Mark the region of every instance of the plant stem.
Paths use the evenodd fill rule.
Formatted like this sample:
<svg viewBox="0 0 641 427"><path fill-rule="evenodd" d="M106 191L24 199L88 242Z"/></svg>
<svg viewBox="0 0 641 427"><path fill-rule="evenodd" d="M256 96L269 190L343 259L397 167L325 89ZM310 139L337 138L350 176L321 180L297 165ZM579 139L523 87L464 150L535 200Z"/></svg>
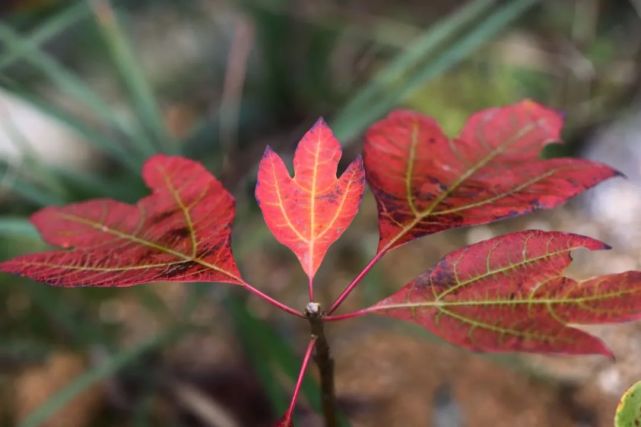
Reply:
<svg viewBox="0 0 641 427"><path fill-rule="evenodd" d="M362 309L348 313L335 315L328 315L324 316L323 321L333 321L346 320L363 316L371 313L377 311L377 307L370 307Z"/></svg>
<svg viewBox="0 0 641 427"><path fill-rule="evenodd" d="M308 344L302 363L290 404L286 413L283 419L284 425L290 425L292 421L292 418L296 403L303 381L313 349L314 349L317 339L317 337L313 336Z"/></svg>
<svg viewBox="0 0 641 427"><path fill-rule="evenodd" d="M334 362L331 356L330 347L325 335L324 328L323 314L320 309L320 305L312 302L308 304L305 311L305 315L309 322L312 336L316 338L316 342L314 358L319 370L321 386L321 395L325 427L338 427L337 421L336 400L334 380Z"/></svg>
<svg viewBox="0 0 641 427"><path fill-rule="evenodd" d="M241 286L250 292L260 297L267 302L280 309L284 311L297 317L303 318L307 317L300 312L283 303L268 295L246 282L242 281Z"/></svg>
<svg viewBox="0 0 641 427"><path fill-rule="evenodd" d="M368 263L363 269L341 293L333 303L327 313L331 315L343 302L368 273L382 257L387 251L387 248L391 245L389 245L377 253Z"/></svg>
<svg viewBox="0 0 641 427"><path fill-rule="evenodd" d="M310 302L314 301L313 281L313 276L309 276L308 285L308 290L309 300Z"/></svg>

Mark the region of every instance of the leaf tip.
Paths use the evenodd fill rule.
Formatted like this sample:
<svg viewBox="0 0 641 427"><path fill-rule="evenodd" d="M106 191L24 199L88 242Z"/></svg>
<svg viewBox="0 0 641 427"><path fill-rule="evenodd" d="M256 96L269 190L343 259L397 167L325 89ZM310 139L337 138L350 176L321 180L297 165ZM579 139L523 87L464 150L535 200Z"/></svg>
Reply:
<svg viewBox="0 0 641 427"><path fill-rule="evenodd" d="M603 344L598 354L602 355L609 359L609 361L613 363L617 360L615 355L613 351L608 347L604 344Z"/></svg>
<svg viewBox="0 0 641 427"><path fill-rule="evenodd" d="M168 163L173 160L178 161L191 161L184 158L179 158L176 156L171 156L166 154L160 153L156 153L147 158L144 162L142 166L142 173L143 177L148 175L152 169L157 167L159 165L163 165Z"/></svg>
<svg viewBox="0 0 641 427"><path fill-rule="evenodd" d="M587 248L591 250L611 250L613 247L611 245L599 240L595 239L591 239L594 243L591 245L586 245Z"/></svg>
<svg viewBox="0 0 641 427"><path fill-rule="evenodd" d="M574 248L572 249L584 248L591 251L604 250L609 250L613 247L602 241L588 236L577 234L572 233L552 232L542 232L543 235L547 235L551 236L556 235L560 236L563 235L567 236L573 242Z"/></svg>
<svg viewBox="0 0 641 427"><path fill-rule="evenodd" d="M615 178L619 177L624 179L628 179L627 175L621 171L610 166L610 165L603 163L590 161L593 165L597 167L604 172L601 175L602 177L597 183L604 181L611 178Z"/></svg>
<svg viewBox="0 0 641 427"><path fill-rule="evenodd" d="M320 116L315 122L311 129L322 128L329 128L329 127L324 117Z"/></svg>
<svg viewBox="0 0 641 427"><path fill-rule="evenodd" d="M616 169L612 168L613 173L612 177L619 177L624 179L628 179L628 176L624 173L623 172Z"/></svg>
<svg viewBox="0 0 641 427"><path fill-rule="evenodd" d="M319 117L309 130L305 134L299 143L296 150L297 154L301 146L308 144L314 144L319 142L327 148L336 151L340 154L341 150L340 143L335 136L333 131L323 117Z"/></svg>
<svg viewBox="0 0 641 427"><path fill-rule="evenodd" d="M268 144L265 148L264 153L263 151L262 159L264 159L275 153L275 152L271 146L269 145Z"/></svg>
<svg viewBox="0 0 641 427"><path fill-rule="evenodd" d="M612 362L616 362L616 357L612 350L599 338L590 334L588 334L591 343L584 348L583 354L589 354L605 356L607 358Z"/></svg>

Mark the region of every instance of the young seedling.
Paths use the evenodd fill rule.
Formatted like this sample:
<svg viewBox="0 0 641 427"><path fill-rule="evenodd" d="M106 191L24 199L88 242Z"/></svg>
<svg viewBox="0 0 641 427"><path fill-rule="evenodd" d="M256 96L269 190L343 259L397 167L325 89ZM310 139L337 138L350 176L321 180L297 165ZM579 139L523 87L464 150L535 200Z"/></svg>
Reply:
<svg viewBox="0 0 641 427"><path fill-rule="evenodd" d="M592 238L560 232L526 231L512 233L467 246L444 256L436 265L378 304L349 313L334 313L384 254L414 239L451 228L486 223L558 205L606 179L619 175L613 168L592 161L568 158L540 159L540 152L546 144L558 142L563 121L558 113L527 100L508 107L485 109L471 116L458 138L448 139L433 119L412 111L396 111L372 126L365 135L364 158L354 160L339 178L335 177L342 148L322 119L301 140L295 152L293 179L281 158L268 147L260 163L256 196L267 225L277 240L294 252L307 276L309 302L302 312L269 296L242 278L231 251L230 240L235 200L210 173L198 163L184 158L157 155L148 160L141 174L153 193L133 205L105 199L42 209L31 218L46 242L63 249L22 256L0 264L0 269L57 286L123 287L153 282L223 282L243 288L289 314L309 321L311 333L289 409L276 426L292 426L293 411L312 354L320 370L325 426L336 426L333 363L324 330L326 322L344 320L368 314L387 316L414 322L450 342L475 351L613 355L600 339L569 325L620 322L641 318L641 272L635 271L600 276L579 282L563 275L574 249L605 250L609 246ZM314 276L327 251L351 223L358 210L367 180L376 200L379 217L379 245L372 259L327 308L314 299Z"/></svg>

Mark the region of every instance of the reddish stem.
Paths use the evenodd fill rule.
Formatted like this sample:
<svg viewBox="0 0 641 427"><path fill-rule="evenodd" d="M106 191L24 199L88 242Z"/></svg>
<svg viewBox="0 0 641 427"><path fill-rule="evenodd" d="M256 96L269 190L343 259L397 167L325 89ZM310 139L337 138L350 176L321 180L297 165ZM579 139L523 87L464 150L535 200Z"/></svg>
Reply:
<svg viewBox="0 0 641 427"><path fill-rule="evenodd" d="M343 302L374 266L386 252L385 249L377 253L362 270L342 292L332 304L327 312L328 315L331 315Z"/></svg>
<svg viewBox="0 0 641 427"><path fill-rule="evenodd" d="M246 282L243 282L242 285L245 289L254 294L260 297L264 300L276 307L288 313L301 318L305 318L304 314L285 304L264 293Z"/></svg>
<svg viewBox="0 0 641 427"><path fill-rule="evenodd" d="M309 276L308 284L308 288L309 300L310 302L314 301L313 282L313 277L311 276Z"/></svg>
<svg viewBox="0 0 641 427"><path fill-rule="evenodd" d="M310 359L318 337L312 336L306 350L301 366L299 374L297 380L289 407L283 419L285 425L290 426L293 413L296 403L302 384Z"/></svg>
<svg viewBox="0 0 641 427"><path fill-rule="evenodd" d="M370 307L362 309L352 312L343 314L333 315L327 315L323 317L323 321L333 321L346 320L363 316L369 314L373 312L378 311L375 307Z"/></svg>

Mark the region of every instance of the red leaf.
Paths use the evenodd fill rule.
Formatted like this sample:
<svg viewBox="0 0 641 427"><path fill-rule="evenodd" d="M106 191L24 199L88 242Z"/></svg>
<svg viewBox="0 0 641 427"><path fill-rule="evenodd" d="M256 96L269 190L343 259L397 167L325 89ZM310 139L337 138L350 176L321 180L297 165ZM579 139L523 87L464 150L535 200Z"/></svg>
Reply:
<svg viewBox="0 0 641 427"><path fill-rule="evenodd" d="M571 262L570 251L579 248L594 250L609 248L605 244L587 237L559 232L526 231L506 235L481 242L453 252L442 258L435 268L416 278L396 293L367 310L376 313L417 323L450 342L476 351L515 351L581 354L597 353L611 355L606 346L598 339L567 324L591 324L628 321L641 318L641 272L635 271L601 276L580 282L563 276L562 272Z"/></svg>
<svg viewBox="0 0 641 427"><path fill-rule="evenodd" d="M364 159L367 178L378 203L380 240L378 252L385 251L422 236L455 227L485 223L530 212L535 209L554 207L602 181L618 173L604 164L579 159L561 158L546 160L539 159L539 153L545 145L558 141L562 124L560 114L527 100L504 108L491 108L474 114L468 121L458 139L450 140L444 135L435 121L419 113L408 111L397 111L372 126L367 132L364 153Z"/></svg>
<svg viewBox="0 0 641 427"><path fill-rule="evenodd" d="M230 243L231 225L235 211L233 198L213 176L199 163L179 157L156 155L147 161L143 169L144 180L153 192L133 206L108 199L99 199L61 207L48 207L33 215L32 221L48 243L66 249L22 256L0 264L1 271L18 274L58 286L127 286L155 281L206 282L211 281L244 284L232 255Z"/></svg>
<svg viewBox="0 0 641 427"><path fill-rule="evenodd" d="M339 143L325 122L321 119L305 135L298 145L294 158L295 177L291 177L282 159L268 147L260 163L256 191L256 196L268 227L279 242L291 249L298 258L304 270L311 280L314 276L330 245L338 239L349 225L356 214L364 191L364 173L361 158L354 160L338 180L336 176L337 168L342 151Z"/></svg>

